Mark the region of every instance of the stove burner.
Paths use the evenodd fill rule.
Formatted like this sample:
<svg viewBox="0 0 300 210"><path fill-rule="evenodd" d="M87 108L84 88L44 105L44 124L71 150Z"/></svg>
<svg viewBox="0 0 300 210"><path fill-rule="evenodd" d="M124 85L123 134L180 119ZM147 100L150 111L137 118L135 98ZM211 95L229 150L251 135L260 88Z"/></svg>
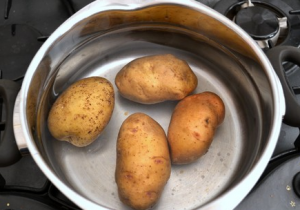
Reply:
<svg viewBox="0 0 300 210"><path fill-rule="evenodd" d="M265 8L258 6L251 6L253 7L248 7L239 11L238 12L235 19L235 22L242 28L253 38L259 40L264 40L272 38L279 32L279 22L275 14L271 11Z"/></svg>
<svg viewBox="0 0 300 210"><path fill-rule="evenodd" d="M299 47L300 45L300 19L299 15L300 2L291 0L252 0L250 5L247 1L233 0L222 0L214 6L214 9L237 23L257 41L260 47L266 50L276 45L285 45ZM245 22L247 22L247 18L255 21L245 26ZM262 42L262 36L269 37ZM280 32L276 34L278 26ZM255 26L255 22L260 24ZM265 23L261 23L263 19Z"/></svg>

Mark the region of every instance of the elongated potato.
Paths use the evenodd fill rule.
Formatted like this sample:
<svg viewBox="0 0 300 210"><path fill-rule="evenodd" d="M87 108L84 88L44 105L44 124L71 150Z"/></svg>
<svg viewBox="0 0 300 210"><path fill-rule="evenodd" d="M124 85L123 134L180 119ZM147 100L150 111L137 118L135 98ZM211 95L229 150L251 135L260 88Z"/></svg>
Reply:
<svg viewBox="0 0 300 210"><path fill-rule="evenodd" d="M114 90L112 84L107 79L100 77L91 77L89 78L81 79L70 86L59 96L51 108L48 118L48 128L53 137L59 140L68 142L78 147L87 146L96 140L96 139L102 132L108 123L112 115L114 107Z"/></svg>
<svg viewBox="0 0 300 210"><path fill-rule="evenodd" d="M186 62L169 54L161 55L148 56L136 59L129 63L120 70L116 76L115 83L121 95L126 98L133 101L144 104L152 104L168 100L181 100L192 92L197 86L198 82L197 78L189 66Z"/></svg>
<svg viewBox="0 0 300 210"><path fill-rule="evenodd" d="M135 113L128 117L123 123L119 132L117 144L117 162L115 174L115 177L118 188L119 199L125 204L137 210L144 210L154 205L160 197L165 185L170 177L171 169L171 164L166 136L164 131L160 125L157 122L147 115L142 113Z"/></svg>
<svg viewBox="0 0 300 210"><path fill-rule="evenodd" d="M168 142L170 146L172 164L187 164L195 161L207 152L212 142L216 128L223 122L225 115L225 107L221 98L217 95L211 92L205 92L193 95L187 97L178 103L173 112L168 130Z"/></svg>

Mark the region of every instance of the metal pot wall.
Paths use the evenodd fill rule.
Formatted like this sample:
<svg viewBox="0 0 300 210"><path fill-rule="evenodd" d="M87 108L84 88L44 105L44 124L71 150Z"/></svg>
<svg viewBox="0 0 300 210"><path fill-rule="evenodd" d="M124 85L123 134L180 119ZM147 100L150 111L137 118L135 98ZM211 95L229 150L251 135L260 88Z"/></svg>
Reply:
<svg viewBox="0 0 300 210"><path fill-rule="evenodd" d="M196 93L208 90L218 93L224 101L226 109L225 121L218 130L208 153L197 162L186 166L173 166L171 177L165 188L162 196L154 209L233 209L243 199L256 183L270 159L278 138L285 109L285 104L282 88L267 57L252 39L241 29L222 15L195 1L162 0L158 1L128 1L120 3L111 1L96 1L78 12L58 28L43 45L31 63L25 77L15 109L14 131L21 151L28 147L29 151L39 167L47 176L66 196L83 209L128 209L118 199L114 175L116 156L115 145L119 128L128 113L144 112L156 120L167 130L172 111L177 102L166 102L155 105L140 105L122 98L116 91L116 105L111 121L97 141L85 148L76 148L67 143L55 140L50 134L47 128L47 118L49 110L57 96L72 83L81 78L92 76L102 76L113 82L116 74L122 66L135 58L147 55L166 53L172 53L187 61L198 77L199 83Z"/></svg>

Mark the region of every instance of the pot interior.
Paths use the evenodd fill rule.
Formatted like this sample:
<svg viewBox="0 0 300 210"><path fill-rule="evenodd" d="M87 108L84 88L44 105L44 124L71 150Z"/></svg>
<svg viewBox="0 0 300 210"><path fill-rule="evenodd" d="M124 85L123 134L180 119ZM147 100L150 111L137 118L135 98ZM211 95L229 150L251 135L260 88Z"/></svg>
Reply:
<svg viewBox="0 0 300 210"><path fill-rule="evenodd" d="M154 119L167 131L171 115L178 101L170 101L152 105L146 105L135 103L121 97L115 85L115 107L112 118L102 134L95 142L85 148L77 148L66 142L58 141L51 136L47 127L47 119L49 111L56 98L72 83L82 78L93 76L103 76L113 84L116 73L131 60L144 56L158 54L172 54L188 62L198 79L198 86L194 92L212 91L218 94L225 103L226 113L224 122L217 128L213 142L207 154L192 164L181 166L172 166L171 176L155 209L192 209L202 206L223 194L237 187L238 183L251 171L262 152L266 147L271 130L274 107L272 96L272 91L268 78L257 57L248 45L240 45L244 41L229 28L227 36L232 34L238 38L224 40L216 34L208 36L213 33L219 33L217 29L202 28L198 24L197 29L168 22L160 22L143 21L135 23L117 24L105 30L93 31L88 23L98 15L94 15L91 19L85 19L75 25L51 45L43 57L31 80L27 105L27 116L33 116L33 120L28 117L28 122L32 129L35 143L46 161L58 177L77 193L100 205L115 209L128 209L119 200L114 176L116 161L116 142L119 129L123 121L131 114L138 112L144 112ZM218 21L204 14L200 15L213 23ZM185 8L182 15L196 11L192 9ZM171 5L168 11L178 9L175 5ZM124 17L129 14L135 14L124 12ZM114 11L119 15L123 11ZM150 8L144 8L145 12Z"/></svg>

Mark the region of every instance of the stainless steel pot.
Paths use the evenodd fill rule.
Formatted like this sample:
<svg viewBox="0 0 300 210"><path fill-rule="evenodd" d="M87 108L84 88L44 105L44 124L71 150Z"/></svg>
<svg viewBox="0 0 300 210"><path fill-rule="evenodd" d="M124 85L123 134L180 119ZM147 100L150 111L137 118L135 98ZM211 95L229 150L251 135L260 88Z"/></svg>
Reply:
<svg viewBox="0 0 300 210"><path fill-rule="evenodd" d="M116 105L111 121L97 141L85 148L77 148L67 143L58 141L51 137L46 124L48 112L56 97L72 83L81 78L97 75L105 77L114 83L114 78L119 69L133 59L141 56L164 53L172 53L188 62L198 78L199 84L195 92L212 91L220 95L224 101L226 108L225 122L218 128L214 141L208 153L194 164L183 166L173 166L171 176L155 209L233 209L249 192L261 175L269 160L277 142L285 109L285 104L282 88L273 69L265 55L253 40L241 29L222 15L195 1L165 0L149 1L138 0L125 2L109 1L96 1L81 10L60 26L49 38L34 57L26 74L15 110L14 130L21 150L27 147L37 164L47 176L66 196L83 209L129 209L119 201L114 176L116 156L115 147L118 131L122 122L128 115L138 111L147 113L160 123L165 130L167 130L171 114L176 102L167 102L155 105L143 105L128 101L119 95L116 88Z"/></svg>

